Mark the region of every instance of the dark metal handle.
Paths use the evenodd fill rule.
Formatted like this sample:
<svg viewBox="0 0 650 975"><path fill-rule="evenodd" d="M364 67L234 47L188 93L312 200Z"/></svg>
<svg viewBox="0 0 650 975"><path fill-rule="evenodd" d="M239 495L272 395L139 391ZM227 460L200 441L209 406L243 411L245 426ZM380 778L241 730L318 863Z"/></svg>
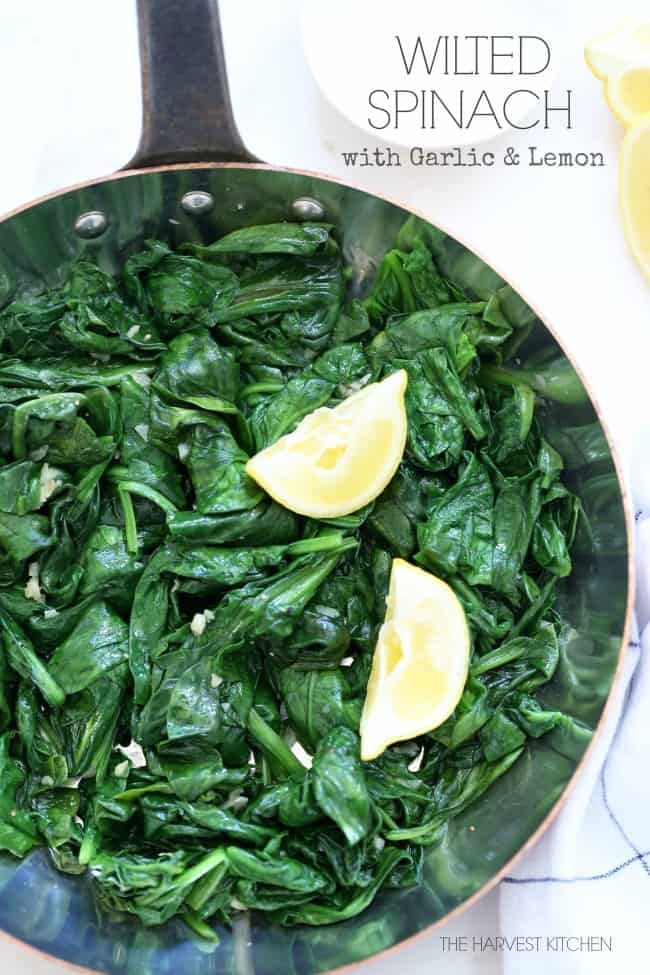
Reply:
<svg viewBox="0 0 650 975"><path fill-rule="evenodd" d="M142 82L143 121L140 141L137 151L125 169L194 161L259 162L246 148L240 136L233 116L228 86L217 0L137 0Z"/></svg>

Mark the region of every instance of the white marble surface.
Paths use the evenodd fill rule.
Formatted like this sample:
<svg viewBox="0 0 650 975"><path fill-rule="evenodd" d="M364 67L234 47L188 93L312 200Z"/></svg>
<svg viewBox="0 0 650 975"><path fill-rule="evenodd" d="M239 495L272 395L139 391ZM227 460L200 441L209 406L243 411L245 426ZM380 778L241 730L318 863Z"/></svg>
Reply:
<svg viewBox="0 0 650 975"><path fill-rule="evenodd" d="M649 288L628 253L618 219L616 158L622 132L603 104L600 88L583 65L582 48L586 39L628 15L647 15L647 4L639 0L620 0L615 6L599 0L536 0L535 8L544 7L551 25L546 36L567 52L557 70L557 84L575 91L576 123L572 133L503 137L494 147L538 145L545 150L604 151L607 163L604 169L345 169L340 153L363 146L385 145L356 130L324 102L307 68L300 43L299 0L221 0L223 25L234 107L242 135L253 153L273 163L326 172L414 207L467 242L506 275L554 327L583 368L624 456L628 458L644 427L647 364L650 357ZM4 4L0 17L0 91L2 95L3 142L0 163L0 213L64 185L112 171L130 158L138 138L140 115L136 32L133 0L25 0ZM363 967L366 975L443 973L493 975L500 970L499 958L485 954L443 954L439 931ZM443 929L448 935L498 934L498 895L495 891ZM55 975L68 969L0 941L0 968L14 975ZM372 0L353 0L368 4L370 25Z"/></svg>

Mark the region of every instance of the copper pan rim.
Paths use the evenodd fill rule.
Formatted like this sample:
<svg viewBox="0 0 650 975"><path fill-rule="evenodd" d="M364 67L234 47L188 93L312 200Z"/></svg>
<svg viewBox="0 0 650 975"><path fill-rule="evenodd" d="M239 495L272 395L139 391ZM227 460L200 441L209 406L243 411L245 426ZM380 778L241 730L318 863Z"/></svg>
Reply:
<svg viewBox="0 0 650 975"><path fill-rule="evenodd" d="M337 975L359 969L361 965L389 955L442 927L452 918L456 918L490 892L539 840L556 818L570 795L603 730L612 707L615 692L619 685L631 632L635 584L634 538L634 520L630 495L627 488L620 456L597 399L570 349L537 308L500 268L455 233L451 233L430 215L403 204L393 197L373 192L335 176L328 176L315 171L286 167L278 167L263 163L235 163L193 162L123 170L107 176L83 181L46 194L13 209L0 216L1 223L44 202L74 191L132 176L188 170L239 169L261 170L313 178L343 186L366 194L432 223L482 260L510 285L530 307L554 339L577 373L589 397L605 435L615 469L623 508L628 552L627 561L628 590L622 636L617 663L606 701L587 748L560 796L529 838L492 878L473 894L443 917L397 943L364 959L331 970L321 975ZM10 943L19 945L41 957L69 967L70 971L103 975L100 970L81 966L40 949L0 929L0 937Z"/></svg>

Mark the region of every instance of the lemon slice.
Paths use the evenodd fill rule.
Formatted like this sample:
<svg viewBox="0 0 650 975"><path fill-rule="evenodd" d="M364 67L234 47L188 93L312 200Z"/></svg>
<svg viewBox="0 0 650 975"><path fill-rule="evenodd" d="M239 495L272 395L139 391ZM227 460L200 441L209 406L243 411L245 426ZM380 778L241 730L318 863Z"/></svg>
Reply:
<svg viewBox="0 0 650 975"><path fill-rule="evenodd" d="M646 117L628 131L623 141L619 166L619 196L625 233L631 250L645 274L650 278L650 117Z"/></svg>
<svg viewBox="0 0 650 975"><path fill-rule="evenodd" d="M611 110L624 125L631 126L650 111L650 62L646 64L634 64L615 71L609 75L605 84L605 98Z"/></svg>
<svg viewBox="0 0 650 975"><path fill-rule="evenodd" d="M338 517L358 510L380 494L395 474L405 448L407 429L404 395L407 383L407 371L401 370L379 382L368 385L334 408L319 408L304 418L295 430L251 458L246 467L247 473L275 500L296 513L316 518Z"/></svg>
<svg viewBox="0 0 650 975"><path fill-rule="evenodd" d="M426 733L441 725L454 710L462 694L468 673L470 641L465 613L453 590L439 578L400 559L394 559L392 567L385 620L379 632L360 725L362 759L366 761L376 758L390 744Z"/></svg>
<svg viewBox="0 0 650 975"><path fill-rule="evenodd" d="M644 60L650 62L650 21L638 23L628 19L615 30L592 40L585 48L585 59L591 71L597 78L604 80L614 73L624 69L628 64L640 63Z"/></svg>

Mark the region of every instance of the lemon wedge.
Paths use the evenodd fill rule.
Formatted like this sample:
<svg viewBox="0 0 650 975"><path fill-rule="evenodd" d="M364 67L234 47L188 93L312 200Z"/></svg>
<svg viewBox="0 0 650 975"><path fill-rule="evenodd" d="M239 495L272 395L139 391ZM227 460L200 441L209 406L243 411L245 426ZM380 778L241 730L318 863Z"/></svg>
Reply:
<svg viewBox="0 0 650 975"><path fill-rule="evenodd" d="M625 233L631 250L645 274L650 278L650 115L628 130L623 142L619 166L619 196Z"/></svg>
<svg viewBox="0 0 650 975"><path fill-rule="evenodd" d="M593 73L604 82L605 98L611 110L627 128L619 162L619 199L624 229L630 248L645 275L650 278L650 21L636 22L628 20L613 32L595 39L585 47L586 61Z"/></svg>
<svg viewBox="0 0 650 975"><path fill-rule="evenodd" d="M650 62L646 64L633 64L614 71L607 78L604 89L606 100L611 110L625 126L632 126L644 116L650 112Z"/></svg>
<svg viewBox="0 0 650 975"><path fill-rule="evenodd" d="M645 61L650 63L650 21L641 23L627 19L615 30L592 40L585 48L585 59L592 73L602 81L632 64L639 64Z"/></svg>
<svg viewBox="0 0 650 975"><path fill-rule="evenodd" d="M393 477L401 460L406 443L407 425L404 397L407 381L407 371L401 370L380 381L364 387L334 408L321 407L306 416L294 431L252 457L246 465L247 473L276 501L296 513L316 518L338 517L358 510L378 496Z"/></svg>
<svg viewBox="0 0 650 975"><path fill-rule="evenodd" d="M368 761L380 755L389 744L414 737L432 730L444 722L454 710L462 694L468 672L470 645L469 631L464 611L453 590L439 578L400 559L394 559L392 567L385 620L379 632L360 725L362 760Z"/></svg>

